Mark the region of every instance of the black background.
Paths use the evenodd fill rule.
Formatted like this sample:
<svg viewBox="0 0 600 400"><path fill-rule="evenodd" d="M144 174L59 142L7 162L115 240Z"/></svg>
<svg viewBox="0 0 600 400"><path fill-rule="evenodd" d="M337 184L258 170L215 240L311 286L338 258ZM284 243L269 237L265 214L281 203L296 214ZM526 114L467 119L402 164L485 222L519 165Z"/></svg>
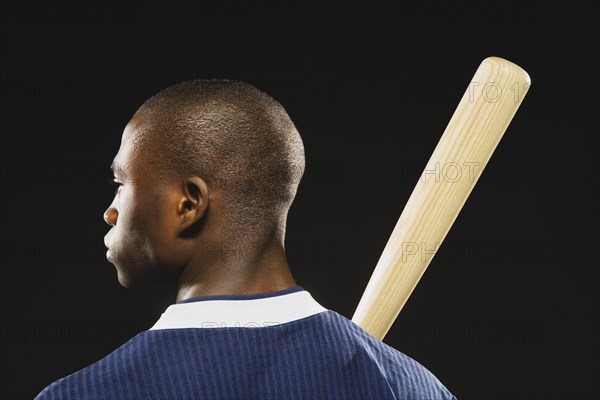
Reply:
<svg viewBox="0 0 600 400"><path fill-rule="evenodd" d="M150 327L173 300L173 293L128 291L119 286L114 267L105 260L102 239L108 229L101 217L113 194L108 185L109 167L128 119L144 100L170 84L194 78L244 79L282 102L304 138L308 166L288 219L286 247L294 276L322 305L351 317L375 265L419 175L479 63L487 56L498 55L521 65L532 77L532 87L443 245L384 341L424 364L460 399L598 399L598 169L598 6L593 2L409 2L392 3L324 2L295 5L206 2L173 4L149 2L2 3L2 141L1 398L32 398L46 385L99 359L136 334Z"/></svg>

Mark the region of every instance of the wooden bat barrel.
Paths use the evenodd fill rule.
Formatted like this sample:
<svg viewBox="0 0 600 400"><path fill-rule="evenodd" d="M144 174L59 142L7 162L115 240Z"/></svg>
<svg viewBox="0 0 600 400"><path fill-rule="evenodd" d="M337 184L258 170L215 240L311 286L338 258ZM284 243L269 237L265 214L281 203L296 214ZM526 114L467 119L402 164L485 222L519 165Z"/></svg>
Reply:
<svg viewBox="0 0 600 400"><path fill-rule="evenodd" d="M417 284L459 213L526 94L531 83L529 76L524 70L515 64L498 57L488 57L481 63L458 105L411 195L387 243L370 279L352 320L377 338L383 339Z"/></svg>

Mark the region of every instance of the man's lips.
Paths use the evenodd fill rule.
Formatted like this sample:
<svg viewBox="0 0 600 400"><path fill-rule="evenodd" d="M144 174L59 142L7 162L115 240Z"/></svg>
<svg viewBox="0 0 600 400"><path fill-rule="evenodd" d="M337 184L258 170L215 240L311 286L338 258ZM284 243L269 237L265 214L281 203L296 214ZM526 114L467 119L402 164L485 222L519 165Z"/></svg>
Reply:
<svg viewBox="0 0 600 400"><path fill-rule="evenodd" d="M112 262L112 254L113 256L111 249L112 251L113 244L111 241L109 236L110 232L110 230L104 237L104 244L107 249L106 253L106 257L109 262Z"/></svg>
<svg viewBox="0 0 600 400"><path fill-rule="evenodd" d="M109 231L104 237L104 244L107 249L110 249L111 247L110 232L112 231Z"/></svg>
<svg viewBox="0 0 600 400"><path fill-rule="evenodd" d="M106 252L106 259L110 262L112 262L113 261L111 249L109 248Z"/></svg>

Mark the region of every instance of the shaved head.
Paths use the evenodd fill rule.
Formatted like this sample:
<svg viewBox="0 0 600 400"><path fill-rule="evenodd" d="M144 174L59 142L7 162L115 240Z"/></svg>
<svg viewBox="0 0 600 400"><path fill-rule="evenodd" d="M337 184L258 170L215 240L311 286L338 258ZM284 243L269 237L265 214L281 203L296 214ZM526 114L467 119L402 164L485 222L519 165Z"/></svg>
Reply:
<svg viewBox="0 0 600 400"><path fill-rule="evenodd" d="M170 182L191 175L196 175L204 179L211 188L219 193L228 218L226 231L232 242L243 235L253 235L254 241L261 239L268 240L274 235L283 236L281 221L285 221L287 213L296 194L305 166L304 148L300 135L283 107L277 101L249 84L238 80L190 80L173 85L161 91L146 101L136 112L131 122L136 125L134 142L139 151L144 154L152 165L157 178Z"/></svg>

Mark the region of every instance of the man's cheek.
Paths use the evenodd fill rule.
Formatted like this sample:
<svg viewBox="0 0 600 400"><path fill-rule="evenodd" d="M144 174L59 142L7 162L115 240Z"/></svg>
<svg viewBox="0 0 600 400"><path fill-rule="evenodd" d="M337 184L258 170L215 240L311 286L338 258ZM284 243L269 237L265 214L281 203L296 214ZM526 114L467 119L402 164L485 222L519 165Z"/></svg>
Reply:
<svg viewBox="0 0 600 400"><path fill-rule="evenodd" d="M138 249L131 242L127 241L121 241L116 244L113 252L112 252L114 261L121 267L126 268L130 268L138 264L140 260L140 255Z"/></svg>

